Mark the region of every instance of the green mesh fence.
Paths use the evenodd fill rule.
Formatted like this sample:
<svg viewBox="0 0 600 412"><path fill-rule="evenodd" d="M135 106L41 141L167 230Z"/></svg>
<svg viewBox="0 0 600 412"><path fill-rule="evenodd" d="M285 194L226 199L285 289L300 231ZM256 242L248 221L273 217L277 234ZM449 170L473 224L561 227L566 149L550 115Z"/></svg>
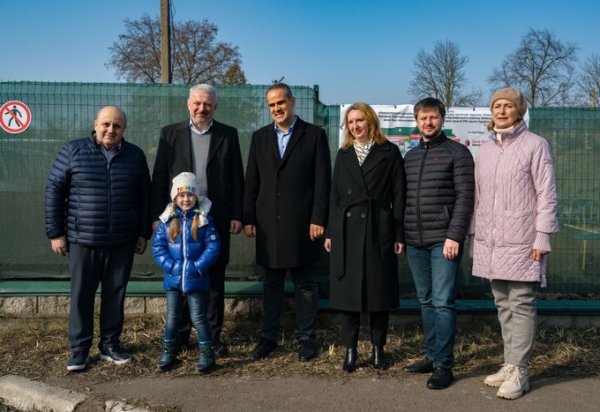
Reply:
<svg viewBox="0 0 600 412"><path fill-rule="evenodd" d="M547 139L551 145L555 161L559 199L559 209L560 233L554 236L552 242L553 251L549 259L549 288L554 291L567 292L600 292L600 198L600 109L590 108L545 108L532 110L530 128Z"/></svg>
<svg viewBox="0 0 600 412"><path fill-rule="evenodd" d="M63 144L72 139L89 135L97 110L106 105L117 105L125 111L128 121L125 138L138 145L146 152L150 169L153 165L161 127L189 118L186 104L189 87L180 85L159 85L15 82L0 82L0 104L10 100L19 100L28 105L32 114L32 124L24 133L13 135L0 129L0 206L9 212L0 221L0 279L68 278L67 261L51 252L44 230L43 193L49 170L56 154ZM238 128L244 164L246 162L251 133L271 121L264 99L267 86L223 86L218 88L218 108L214 118ZM242 278L255 276L253 241L241 235L232 237L232 250L228 276ZM298 115L310 122L316 122L314 113L319 112L319 124L328 128L329 115L323 116L313 88L305 87L293 87ZM160 278L162 274L153 263L150 252L135 257L133 277ZM338 135L333 134L333 148Z"/></svg>
<svg viewBox="0 0 600 412"><path fill-rule="evenodd" d="M89 135L97 109L106 105L117 105L127 113L128 123L125 138L145 149L152 170L161 126L187 119L187 86L169 85L14 82L0 82L0 104L10 100L20 100L28 105L32 113L32 125L24 132L15 136L0 130L0 202L4 215L0 222L0 279L67 278L67 260L52 254L44 232L43 193L49 169L58 150L68 140ZM556 161L560 200L561 232L553 237L553 250L549 264L549 291L564 293L600 293L600 277L599 273L600 205L598 170L600 143L600 110L596 109L551 108L530 110L530 128L549 139ZM271 121L264 99L267 86L240 85L218 87L219 100L215 118L239 129L242 158L246 161L251 132ZM327 130L333 162L336 153L340 124L339 105L325 106L318 101L318 87L293 87L298 115L308 121L319 125ZM227 277L242 279L256 278L253 241L239 235L232 237L232 254ZM464 258L459 277L459 289L463 294L489 292L488 283L470 276L471 260ZM133 277L148 279L160 279L162 275L152 261L150 252L136 257ZM406 258L401 256L399 266L401 289L409 292L414 290ZM324 252L319 267L319 281L325 293L328 285L327 257Z"/></svg>

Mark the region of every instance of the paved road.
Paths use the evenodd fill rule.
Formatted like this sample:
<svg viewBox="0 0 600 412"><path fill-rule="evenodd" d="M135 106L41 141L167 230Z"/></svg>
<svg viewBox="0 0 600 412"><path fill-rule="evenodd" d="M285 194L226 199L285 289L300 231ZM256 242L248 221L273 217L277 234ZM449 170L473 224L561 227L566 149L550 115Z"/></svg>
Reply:
<svg viewBox="0 0 600 412"><path fill-rule="evenodd" d="M555 378L533 379L530 394L512 402L495 397L495 389L483 385L481 376L458 376L458 381L445 391L432 391L425 387L426 375L407 375L400 378L362 377L277 377L272 379L245 377L201 377L195 376L173 377L164 376L122 379L118 382L111 383L87 381L84 374L72 374L46 382L56 385L109 398L123 400L142 400L154 405L178 407L185 411L414 411L484 411L488 412L505 411L600 411L600 377L570 380Z"/></svg>

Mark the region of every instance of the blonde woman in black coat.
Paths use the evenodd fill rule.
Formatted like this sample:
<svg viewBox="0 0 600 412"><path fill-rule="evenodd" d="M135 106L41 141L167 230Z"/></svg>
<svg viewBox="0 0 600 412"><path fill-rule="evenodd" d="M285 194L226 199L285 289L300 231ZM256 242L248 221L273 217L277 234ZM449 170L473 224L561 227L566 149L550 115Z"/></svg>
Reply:
<svg viewBox="0 0 600 412"><path fill-rule="evenodd" d="M337 155L334 170L330 201L330 213L328 231L324 246L330 254L330 301L333 308L341 311L344 343L347 349L343 369L352 373L356 368L360 315L364 312L369 313L370 319L372 349L372 367L385 370L388 366L384 354L390 310L399 304L397 257L404 249L403 220L405 201L405 181L403 161L397 146L387 140L380 130L377 115L368 104L359 102L350 106L344 115L345 139Z"/></svg>

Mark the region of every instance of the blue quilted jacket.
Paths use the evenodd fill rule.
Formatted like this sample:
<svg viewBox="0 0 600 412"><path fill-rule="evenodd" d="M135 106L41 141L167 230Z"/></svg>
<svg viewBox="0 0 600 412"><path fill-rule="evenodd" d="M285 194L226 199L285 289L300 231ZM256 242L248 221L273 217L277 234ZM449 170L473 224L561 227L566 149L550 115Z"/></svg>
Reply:
<svg viewBox="0 0 600 412"><path fill-rule="evenodd" d="M100 146L96 143L94 132L90 137L74 140L64 145L57 155L50 172L45 191L45 223L46 235L51 239L66 235L69 243L92 247L118 247L135 241L140 237L150 238L152 233L150 215L150 177L145 155L141 149L123 139L118 153L108 162Z"/></svg>
<svg viewBox="0 0 600 412"><path fill-rule="evenodd" d="M217 260L220 250L220 240L211 216L206 224L198 228L197 241L192 236L191 231L193 216L201 212L197 209L183 212L177 207L177 214L165 222L160 222L155 234L152 249L155 261L165 273L163 285L166 291L179 290L185 293L209 290L209 269ZM180 227L180 233L172 243L168 237L169 226L173 218L179 219Z"/></svg>

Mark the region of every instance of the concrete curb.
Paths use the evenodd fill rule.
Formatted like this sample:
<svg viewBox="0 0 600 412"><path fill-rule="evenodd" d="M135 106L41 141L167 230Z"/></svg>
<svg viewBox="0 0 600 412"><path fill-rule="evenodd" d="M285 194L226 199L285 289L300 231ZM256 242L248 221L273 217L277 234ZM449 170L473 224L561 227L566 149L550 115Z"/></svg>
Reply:
<svg viewBox="0 0 600 412"><path fill-rule="evenodd" d="M81 403L86 400L86 396L69 390L50 386L44 383L31 380L15 375L6 375L0 378L0 397L9 405L21 410L58 411L72 412Z"/></svg>
<svg viewBox="0 0 600 412"><path fill-rule="evenodd" d="M5 375L0 377L0 399L6 404L18 409L26 411L50 411L72 412L76 411L78 406L88 399L86 395L70 390L58 387L51 386L41 382L32 380L16 375ZM124 411L133 412L149 412L145 409L131 406L119 401L109 400L105 402L105 411L110 412L120 412Z"/></svg>

